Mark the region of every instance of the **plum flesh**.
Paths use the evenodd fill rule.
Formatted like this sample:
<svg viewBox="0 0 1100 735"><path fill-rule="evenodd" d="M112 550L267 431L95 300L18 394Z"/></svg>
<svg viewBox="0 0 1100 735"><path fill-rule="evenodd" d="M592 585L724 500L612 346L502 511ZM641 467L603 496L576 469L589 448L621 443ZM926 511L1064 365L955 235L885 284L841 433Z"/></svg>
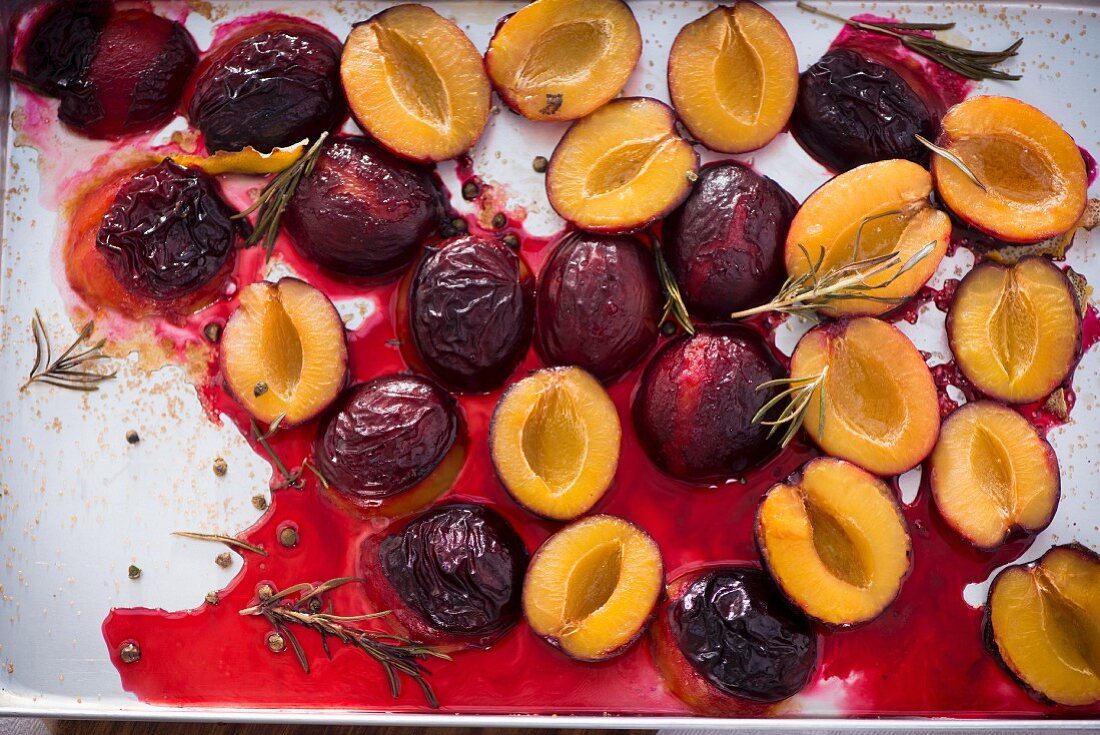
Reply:
<svg viewBox="0 0 1100 735"><path fill-rule="evenodd" d="M502 242L473 236L464 236L447 241L440 249L428 252L417 267L411 283L407 312L412 340L421 359L429 370L451 389L469 392L488 391L501 385L523 359L530 341L534 322L534 281L519 256Z"/></svg>
<svg viewBox="0 0 1100 735"><path fill-rule="evenodd" d="M306 22L289 20L270 22L231 37L205 61L193 84L193 92L188 105L188 117L204 135L206 148L211 152L219 150L235 151L250 146L264 152L306 139L313 139L325 131L335 129L347 114L339 73L341 45L331 34Z"/></svg>
<svg viewBox="0 0 1100 735"><path fill-rule="evenodd" d="M792 696L807 684L817 665L817 639L812 622L786 601L765 572L754 567L730 567L709 571L687 587L682 597L668 607L668 623L679 649L697 672L718 689L728 694L758 702L776 702Z"/></svg>
<svg viewBox="0 0 1100 735"><path fill-rule="evenodd" d="M378 549L380 565L384 576L404 603L434 629L462 636L487 636L501 633L515 625L520 617L522 583L528 560L526 547L507 521L491 509L476 504L456 503L432 509L407 524L402 531L383 540Z"/></svg>
<svg viewBox="0 0 1100 735"><path fill-rule="evenodd" d="M835 171L844 171L872 161L902 158L927 166L930 154L914 137L919 134L929 139L935 138L939 123L936 115L917 92L893 69L850 50L842 49L828 52L801 75L798 97L791 121L791 131L800 144L821 163Z"/></svg>
<svg viewBox="0 0 1100 735"><path fill-rule="evenodd" d="M689 311L707 320L723 320L736 311L767 302L777 293L785 278L784 251L786 236L797 206L794 198L775 182L738 163L725 162L704 167L691 196L664 222L665 254Z"/></svg>
<svg viewBox="0 0 1100 735"><path fill-rule="evenodd" d="M139 171L123 184L102 219L96 238L96 248L103 256L116 279L132 294L158 301L170 301L191 294L208 285L231 267L243 226L231 218L235 213L221 196L213 178L200 170L183 167L166 158L160 163Z"/></svg>
<svg viewBox="0 0 1100 735"><path fill-rule="evenodd" d="M302 179L286 210L283 222L292 241L299 251L323 267L338 273L359 277L380 277L404 266L414 259L421 243L437 230L443 218L442 193L428 171L398 158L363 138L340 138L328 142L311 174Z"/></svg>
<svg viewBox="0 0 1100 735"><path fill-rule="evenodd" d="M432 381L418 376L397 374L382 376L346 389L322 421L314 443L314 460L319 470L336 491L353 500L380 501L411 489L430 475L449 453L459 436L460 420L454 399Z"/></svg>
<svg viewBox="0 0 1100 735"><path fill-rule="evenodd" d="M739 326L703 327L693 336L685 335L665 345L647 366L634 402L634 420L640 441L651 459L666 472L680 479L696 482L725 481L762 460L774 451L775 443L767 438L768 427L752 421L753 417L775 393L777 389L757 390L758 385L782 376L782 371L764 343L754 334Z"/></svg>
<svg viewBox="0 0 1100 735"><path fill-rule="evenodd" d="M577 365L602 380L613 379L635 365L656 343L662 306L661 294L653 253L635 238L580 234L566 238L557 246L543 270L538 288L536 311L536 343L540 354L549 365Z"/></svg>

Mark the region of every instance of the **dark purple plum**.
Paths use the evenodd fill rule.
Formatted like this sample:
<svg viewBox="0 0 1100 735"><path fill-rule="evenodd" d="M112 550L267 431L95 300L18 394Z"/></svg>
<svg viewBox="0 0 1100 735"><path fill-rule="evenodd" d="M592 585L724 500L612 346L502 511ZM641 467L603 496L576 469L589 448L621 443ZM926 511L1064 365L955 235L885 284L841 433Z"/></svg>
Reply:
<svg viewBox="0 0 1100 735"><path fill-rule="evenodd" d="M438 229L443 219L442 193L427 170L400 159L363 138L339 138L328 142L311 174L301 181L285 212L283 223L293 243L300 252L326 269L345 275L360 277L381 277L404 267L415 258L423 241Z"/></svg>
<svg viewBox="0 0 1100 735"><path fill-rule="evenodd" d="M807 685L817 665L817 636L811 621L786 600L765 572L755 567L737 566L711 570L690 584L679 599L668 606L668 624L679 649L697 672L718 689L728 694L758 702L775 702L788 698Z"/></svg>
<svg viewBox="0 0 1100 735"><path fill-rule="evenodd" d="M787 233L797 207L795 199L775 182L738 163L725 162L705 166L689 198L664 223L664 254L672 270L689 311L705 320L726 320L732 312L767 302L777 293L785 278L784 250Z"/></svg>
<svg viewBox="0 0 1100 735"><path fill-rule="evenodd" d="M401 531L385 538L378 547L378 559L383 576L403 603L420 620L409 620L405 615L398 618L414 630L424 625L450 635L479 639L495 638L515 625L521 616L521 595L528 554L523 541L503 517L487 507L468 503L452 503L429 510L408 523Z"/></svg>
<svg viewBox="0 0 1100 735"><path fill-rule="evenodd" d="M634 401L634 422L641 443L653 461L671 476L694 482L722 482L756 464L774 451L776 444L767 438L768 428L752 421L753 416L776 394L775 390L755 390L761 383L781 377L782 371L764 343L752 332L736 326L701 327L694 336L684 335L666 344L647 366Z"/></svg>
<svg viewBox="0 0 1100 735"><path fill-rule="evenodd" d="M406 314L410 334L418 356L428 370L451 389L467 392L485 392L500 386L521 362L530 343L534 319L534 279L518 254L502 242L473 236L463 236L446 241L441 248L427 251L414 273L409 287Z"/></svg>
<svg viewBox="0 0 1100 735"><path fill-rule="evenodd" d="M459 444L461 423L456 403L448 393L427 378L408 374L394 374L379 377L347 388L322 420L314 442L313 457L318 469L336 492L354 503L369 506L410 490L425 482Z"/></svg>
<svg viewBox="0 0 1100 735"><path fill-rule="evenodd" d="M244 233L244 226L231 218L235 213L222 197L214 179L203 171L184 167L166 159L160 163L140 170L122 185L102 219L96 237L95 247L104 258L115 277L131 294L161 302L174 300L197 292L208 286L216 287L231 268L237 247Z"/></svg>
<svg viewBox="0 0 1100 735"><path fill-rule="evenodd" d="M331 33L304 20L284 16L244 28L221 43L204 61L196 73L188 106L188 119L203 133L207 151L234 151L250 146L264 152L316 137L324 132L336 129L347 115L339 72L342 45Z"/></svg>
<svg viewBox="0 0 1100 735"><path fill-rule="evenodd" d="M930 153L914 137L919 134L929 139L935 138L939 123L938 117L918 93L894 69L851 50L839 49L827 53L801 75L797 100L790 124L792 134L807 151L828 168L840 172L874 161L901 158L927 165Z"/></svg>
<svg viewBox="0 0 1100 735"><path fill-rule="evenodd" d="M614 379L635 365L656 343L662 310L662 298L653 253L637 239L623 236L615 237L579 233L568 236L557 245L543 269L538 286L536 309L536 347L547 365L577 365L604 381Z"/></svg>
<svg viewBox="0 0 1100 735"><path fill-rule="evenodd" d="M162 127L174 116L186 83L198 60L198 53L193 39L182 25L143 9L129 9L113 12L94 41L94 51L81 78L70 82L61 90L58 117L64 123L91 138L113 139Z"/></svg>
<svg viewBox="0 0 1100 735"><path fill-rule="evenodd" d="M77 89L83 84L100 34L106 25L111 12L110 3L105 0L79 0L75 2L55 2L36 20L29 34L22 54L25 73L29 82L44 93L59 97L64 91Z"/></svg>

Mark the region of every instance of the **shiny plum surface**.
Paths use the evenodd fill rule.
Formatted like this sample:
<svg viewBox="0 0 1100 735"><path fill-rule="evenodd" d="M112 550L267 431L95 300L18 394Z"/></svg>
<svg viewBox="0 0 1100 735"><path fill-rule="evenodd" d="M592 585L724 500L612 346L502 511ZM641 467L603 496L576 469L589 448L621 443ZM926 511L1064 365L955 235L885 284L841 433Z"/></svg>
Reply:
<svg viewBox="0 0 1100 735"><path fill-rule="evenodd" d="M711 570L689 585L682 596L668 607L668 622L680 650L696 670L718 689L732 695L759 702L775 702L794 695L808 683L817 665L817 638L812 622L785 600L767 574L758 568L743 566Z"/></svg>
<svg viewBox="0 0 1100 735"><path fill-rule="evenodd" d="M488 391L502 384L524 357L531 340L534 318L534 280L516 252L500 241L473 236L465 236L451 239L425 255L414 273L409 290L407 310L408 326L417 353L427 368L451 389L469 392Z"/></svg>
<svg viewBox="0 0 1100 735"><path fill-rule="evenodd" d="M427 170L398 158L363 138L339 138L328 143L311 174L302 180L287 207L283 223L293 243L304 255L333 272L358 277L383 276L410 263L415 257L422 242L438 229L443 218L442 193Z"/></svg>
<svg viewBox="0 0 1100 735"><path fill-rule="evenodd" d="M612 380L637 363L656 343L662 308L662 298L653 253L637 239L629 237L605 237L589 234L574 234L559 243L544 266L539 280L536 309L536 345L541 356L549 365L577 365L603 380Z"/></svg>
<svg viewBox="0 0 1100 735"><path fill-rule="evenodd" d="M708 320L724 320L735 311L767 302L777 293L785 278L784 251L786 236L797 206L796 200L774 181L739 163L725 162L704 167L689 198L664 223L664 253L690 312Z"/></svg>
<svg viewBox="0 0 1100 735"><path fill-rule="evenodd" d="M756 464L774 451L775 444L767 439L768 427L752 421L753 417L774 394L775 390L756 390L757 385L782 376L782 371L762 341L754 334L737 326L701 327L694 336L685 335L666 344L654 357L646 368L634 402L634 422L639 438L651 459L665 471L677 478L697 482L719 482L727 480Z"/></svg>
<svg viewBox="0 0 1100 735"><path fill-rule="evenodd" d="M914 137L918 134L933 140L939 123L937 117L917 92L894 69L851 50L839 49L827 53L801 75L797 101L791 120L791 131L803 147L820 162L834 171L844 171L869 162L898 158L908 159L923 165L927 164L929 153Z"/></svg>
<svg viewBox="0 0 1100 735"><path fill-rule="evenodd" d="M324 131L334 129L346 116L346 105L339 76L341 45L331 34L307 22L289 18L284 20L271 21L232 36L211 53L198 72L187 108L189 120L203 133L207 150L238 150L248 145L265 152L306 139L314 139Z"/></svg>
<svg viewBox="0 0 1100 735"><path fill-rule="evenodd" d="M235 257L235 249L242 234L242 226L231 218L235 213L222 197L214 179L202 171L184 167L166 159L160 163L140 170L121 186L101 222L96 238L96 248L104 257L117 280L132 294L158 301L170 301L195 292L227 273Z"/></svg>
<svg viewBox="0 0 1100 735"><path fill-rule="evenodd" d="M313 447L314 460L319 470L339 493L352 499L368 501L388 498L414 487L435 469L454 445L460 430L460 419L454 399L432 381L415 375L398 374L381 376L346 389L321 422Z"/></svg>
<svg viewBox="0 0 1100 735"><path fill-rule="evenodd" d="M399 532L385 538L377 549L383 575L405 604L431 627L450 634L462 636L486 636L502 633L517 623L521 614L520 601L528 554L523 541L503 517L485 506L467 503L452 503L431 509L410 522Z"/></svg>
<svg viewBox="0 0 1100 735"><path fill-rule="evenodd" d="M83 82L100 34L107 23L112 6L105 0L80 0L76 2L55 2L35 24L31 31L23 55L25 74L31 83L47 94L60 95L67 90L77 90Z"/></svg>

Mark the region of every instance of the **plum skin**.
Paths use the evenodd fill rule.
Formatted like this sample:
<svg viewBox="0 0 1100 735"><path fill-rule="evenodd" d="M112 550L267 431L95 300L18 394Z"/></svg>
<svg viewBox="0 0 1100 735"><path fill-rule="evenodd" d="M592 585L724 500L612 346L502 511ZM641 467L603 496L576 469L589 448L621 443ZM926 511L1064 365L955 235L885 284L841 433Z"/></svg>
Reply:
<svg viewBox="0 0 1100 735"><path fill-rule="evenodd" d="M35 22L22 55L26 75L30 83L47 94L59 96L67 90L76 89L82 84L95 51L96 41L107 23L112 8L106 0L79 0L75 2L56 2Z"/></svg>
<svg viewBox="0 0 1100 735"><path fill-rule="evenodd" d="M638 240L628 237L607 237L578 233L559 242L544 267L538 285L536 305L536 349L548 365L577 365L604 381L618 377L638 362L656 343L662 310L662 298L653 254Z"/></svg>
<svg viewBox="0 0 1100 735"><path fill-rule="evenodd" d="M214 179L202 171L184 167L166 159L160 163L140 170L122 185L103 217L96 238L96 248L103 256L115 277L130 293L157 301L171 301L193 293L208 285L231 268L238 242L244 234L244 226L231 218L236 214L221 196Z"/></svg>
<svg viewBox="0 0 1100 735"><path fill-rule="evenodd" d="M872 161L901 158L927 166L930 153L914 138L918 133L928 139L934 138L939 126L938 116L912 87L890 67L847 49L838 49L827 53L801 75L797 100L790 124L793 136L815 159L834 171L844 171Z"/></svg>
<svg viewBox="0 0 1100 735"><path fill-rule="evenodd" d="M285 211L283 223L292 242L301 253L326 269L345 275L368 278L385 276L405 266L414 259L422 242L435 232L443 219L443 195L428 171L398 158L363 138L335 138L327 143L311 174L301 180Z"/></svg>
<svg viewBox="0 0 1100 735"><path fill-rule="evenodd" d="M667 622L679 650L700 675L721 692L756 702L771 703L788 698L804 688L815 671L817 663L817 636L812 622L786 600L765 572L755 567L738 566L710 570L688 585L681 596L667 607Z"/></svg>
<svg viewBox="0 0 1100 735"><path fill-rule="evenodd" d="M694 336L684 335L666 344L653 358L643 374L633 405L634 424L640 441L647 454L662 470L679 479L698 483L727 481L736 474L757 464L775 450L776 444L768 438L768 427L751 421L754 416L776 393L778 389L756 390L757 385L784 376L781 368L760 338L746 329L735 326L701 327Z"/></svg>
<svg viewBox="0 0 1100 735"><path fill-rule="evenodd" d="M187 109L188 118L203 133L207 151L236 151L249 145L262 152L291 145L305 139L313 140L323 132L336 129L347 114L339 73L342 44L327 31L303 20L283 16L233 35L212 52L196 73Z"/></svg>
<svg viewBox="0 0 1100 735"><path fill-rule="evenodd" d="M534 279L518 254L500 241L464 235L447 241L441 247L427 252L412 275L406 310L409 331L418 356L430 372L451 389L466 392L486 392L501 385L525 357L530 342L534 323Z"/></svg>
<svg viewBox="0 0 1100 735"><path fill-rule="evenodd" d="M427 477L446 457L459 438L461 422L456 403L448 393L427 378L407 374L394 374L381 376L345 389L321 421L314 443L313 455L317 468L338 493L352 500L377 503L411 489Z"/></svg>
<svg viewBox="0 0 1100 735"><path fill-rule="evenodd" d="M521 538L502 516L487 507L470 503L449 503L427 511L411 521L399 532L385 538L376 550L382 574L405 605L429 627L452 635L466 637L496 637L514 626L520 618L522 586L528 560L527 550Z"/></svg>
<svg viewBox="0 0 1100 735"><path fill-rule="evenodd" d="M768 302L778 292L785 278L784 252L786 237L797 207L795 199L775 182L736 162L722 162L704 167L690 196L664 223L664 253L690 312L708 320L726 320L732 312Z"/></svg>

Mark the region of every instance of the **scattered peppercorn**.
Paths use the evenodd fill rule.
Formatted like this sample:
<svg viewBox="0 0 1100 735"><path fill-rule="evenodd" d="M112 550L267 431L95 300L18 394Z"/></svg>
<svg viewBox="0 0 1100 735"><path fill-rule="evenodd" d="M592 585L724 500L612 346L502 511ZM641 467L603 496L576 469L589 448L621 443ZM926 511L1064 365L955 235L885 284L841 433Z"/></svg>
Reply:
<svg viewBox="0 0 1100 735"><path fill-rule="evenodd" d="M505 244L512 249L516 249L520 247L520 240L516 235L512 234L506 234L502 239Z"/></svg>
<svg viewBox="0 0 1100 735"><path fill-rule="evenodd" d="M266 393L269 389L269 386L264 382L262 381L257 383L254 387L254 396L259 397Z"/></svg>
<svg viewBox="0 0 1100 735"><path fill-rule="evenodd" d="M492 219L491 224L494 229L501 229L507 225L507 220L506 216L502 213L496 213Z"/></svg>
<svg viewBox="0 0 1100 735"><path fill-rule="evenodd" d="M673 336L677 331L677 327L675 323L671 320L667 320L661 324L660 331L662 335L667 336Z"/></svg>
<svg viewBox="0 0 1100 735"><path fill-rule="evenodd" d="M476 199L480 193L480 188L476 182L472 181L467 181L462 188L462 195L464 199L469 200Z"/></svg>
<svg viewBox="0 0 1100 735"><path fill-rule="evenodd" d="M140 578L142 574L142 570L135 565L131 564L128 568L128 578L132 580L136 580Z"/></svg>
<svg viewBox="0 0 1100 735"><path fill-rule="evenodd" d="M220 477L226 475L228 470L228 465L225 459L218 457L213 461L213 471L215 475Z"/></svg>
<svg viewBox="0 0 1100 735"><path fill-rule="evenodd" d="M228 552L223 552L216 557L215 561L218 566L224 569L229 568L232 564L232 555Z"/></svg>
<svg viewBox="0 0 1100 735"><path fill-rule="evenodd" d="M538 173L545 173L548 167L548 159L545 157L540 155L535 157L532 164L534 171Z"/></svg>
<svg viewBox="0 0 1100 735"><path fill-rule="evenodd" d="M141 656L140 649L136 643L132 642L126 642L120 649L119 654L123 663L129 664L140 660Z"/></svg>
<svg viewBox="0 0 1100 735"><path fill-rule="evenodd" d="M214 591L210 591L205 595L205 600L209 605L215 606L220 603L220 596Z"/></svg>
<svg viewBox="0 0 1100 735"><path fill-rule="evenodd" d="M298 544L299 540L299 536L297 530L291 526L286 526L279 531L278 536L279 543L285 547L292 548Z"/></svg>
<svg viewBox="0 0 1100 735"><path fill-rule="evenodd" d="M222 326L214 321L206 325L203 329L204 334L211 343L218 343L220 340L222 332Z"/></svg>
<svg viewBox="0 0 1100 735"><path fill-rule="evenodd" d="M139 443L141 439L137 431L131 429L126 433L125 437L127 442L132 445L135 445Z"/></svg>
<svg viewBox="0 0 1100 735"><path fill-rule="evenodd" d="M286 646L285 640L278 632L272 632L267 636L266 643L268 649L274 653L280 653L285 650Z"/></svg>
<svg viewBox="0 0 1100 735"><path fill-rule="evenodd" d="M460 233L464 233L468 231L468 224L465 219L461 218L456 218L452 220L452 226L456 232Z"/></svg>
<svg viewBox="0 0 1100 735"><path fill-rule="evenodd" d="M252 500L252 504L254 508L260 511L267 510L268 504L266 497L260 494L253 496Z"/></svg>

